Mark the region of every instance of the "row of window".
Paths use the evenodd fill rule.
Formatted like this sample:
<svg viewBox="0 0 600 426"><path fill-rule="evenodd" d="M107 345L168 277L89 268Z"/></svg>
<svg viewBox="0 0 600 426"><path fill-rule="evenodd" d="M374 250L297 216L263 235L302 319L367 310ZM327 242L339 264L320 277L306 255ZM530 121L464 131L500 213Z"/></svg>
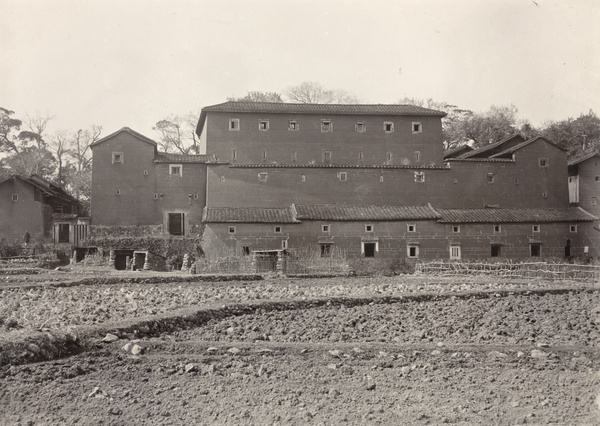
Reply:
<svg viewBox="0 0 600 426"><path fill-rule="evenodd" d="M332 160L332 151L322 151L322 163L330 163ZM415 162L420 162L421 158L421 151L414 151L414 156ZM231 157L232 161L237 161L238 156L237 149L232 149L232 153ZM296 164L297 160L297 151L293 151L291 154L291 162ZM393 152L386 152L386 161L390 163L393 159ZM262 154L262 160L266 161L268 157L267 155L267 151L263 149ZM358 160L363 161L364 157L364 153L359 151L358 156Z"/></svg>
<svg viewBox="0 0 600 426"><path fill-rule="evenodd" d="M321 133L333 133L333 121L330 119L321 119ZM240 131L240 118L229 118L229 131ZM270 127L269 120L267 119L260 119L258 122L258 131L268 131ZM366 133L367 129L366 123L363 120L355 123L354 130L359 133ZM411 130L413 134L422 133L423 127L421 122L411 122ZM288 131L300 131L300 126L298 120L289 120L288 125ZM386 121L383 124L383 129L384 133L394 133L394 122Z"/></svg>
<svg viewBox="0 0 600 426"><path fill-rule="evenodd" d="M330 234L331 228L331 224L322 224L321 229L323 234ZM366 233L370 233L374 232L374 224L365 224L364 227ZM493 234L500 234L502 231L502 226L497 224L493 226ZM406 224L407 232L416 232L416 224ZM537 224L532 225L532 233L541 233L541 226ZM452 225L452 233L461 233L461 225ZM282 227L279 225L274 225L274 233L278 234L282 233ZM577 233L577 225L569 225L569 229L571 233ZM229 226L229 234L236 234L236 226Z"/></svg>
<svg viewBox="0 0 600 426"><path fill-rule="evenodd" d="M196 200L200 198L199 197L198 193L189 193L188 196L189 200L194 199ZM164 193L154 193L154 195L153 197L155 200L164 198ZM123 194L122 193L121 189L116 189L115 192L115 194L119 196Z"/></svg>
<svg viewBox="0 0 600 426"><path fill-rule="evenodd" d="M425 172L414 172L414 181L420 183L425 182ZM342 182L348 181L348 172L337 172L337 179ZM263 182L267 182L268 176L268 172L261 172L257 174L258 178L258 181ZM301 182L306 182L306 174L300 174ZM220 177L221 182L225 182L226 180L224 175ZM380 182L384 182L384 177L380 175L379 180Z"/></svg>

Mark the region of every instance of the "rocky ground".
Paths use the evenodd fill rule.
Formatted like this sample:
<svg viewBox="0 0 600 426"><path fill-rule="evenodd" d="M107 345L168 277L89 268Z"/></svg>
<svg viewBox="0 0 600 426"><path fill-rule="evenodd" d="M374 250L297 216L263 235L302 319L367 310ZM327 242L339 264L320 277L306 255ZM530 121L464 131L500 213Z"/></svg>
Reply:
<svg viewBox="0 0 600 426"><path fill-rule="evenodd" d="M96 291L110 300L107 321L134 321L138 314L161 305L159 300L169 300L165 312L174 307L251 302L265 307L205 321L199 326L143 335L120 333L97 337L81 355L50 361L0 367L0 424L13 425L246 424L251 425L276 424L550 424L591 425L600 424L600 294L596 283L513 282L467 280L460 282L428 278L387 277L381 278L306 280L277 279L254 282L164 284L147 287L122 281L121 285L50 287L5 286L5 295L40 294L25 305L35 310L50 302L59 304L57 289L73 289L85 299L97 304ZM319 303L300 309L300 305L267 303L276 299L309 301L331 296L332 303ZM14 333L27 333L28 327L3 331L6 340ZM139 310L124 309L133 299ZM57 320L55 327L65 327L67 323Z"/></svg>

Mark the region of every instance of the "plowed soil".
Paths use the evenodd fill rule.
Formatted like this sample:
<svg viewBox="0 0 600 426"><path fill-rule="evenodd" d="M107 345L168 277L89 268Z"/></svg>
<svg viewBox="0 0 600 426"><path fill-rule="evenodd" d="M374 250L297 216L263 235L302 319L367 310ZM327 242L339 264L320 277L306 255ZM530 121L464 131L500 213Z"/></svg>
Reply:
<svg viewBox="0 0 600 426"><path fill-rule="evenodd" d="M537 424L600 425L600 293L594 289L569 288L562 292L535 293L521 292L483 295L472 285L473 297L444 295L423 302L411 297L384 304L380 297L356 306L333 304L307 309L260 309L252 314L212 320L202 326L144 338L128 335L107 344L98 339L88 352L69 358L33 364L6 366L0 370L0 423L8 425L131 425L240 424L244 425L351 424L483 424L490 425ZM354 285L378 295L377 284L341 279L338 286L327 280L326 292L350 290ZM286 284L301 298L315 297L318 280L302 284ZM399 296L402 277L385 279L386 291ZM272 288L262 282L260 300L268 300L264 293ZM231 284L232 294L244 293L239 285ZM132 346L137 345L141 353L132 355Z"/></svg>

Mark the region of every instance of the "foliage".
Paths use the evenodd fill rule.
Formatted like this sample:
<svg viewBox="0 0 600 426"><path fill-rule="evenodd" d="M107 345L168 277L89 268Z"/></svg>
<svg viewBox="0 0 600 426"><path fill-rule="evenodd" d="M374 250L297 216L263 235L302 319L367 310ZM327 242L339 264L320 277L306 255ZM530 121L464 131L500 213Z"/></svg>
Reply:
<svg viewBox="0 0 600 426"><path fill-rule="evenodd" d="M201 245L201 239L197 237L193 238L174 238L166 236L162 237L152 236L127 236L125 237L92 237L85 241L85 245L93 247L101 247L106 250L111 249L145 249L168 260L173 264L182 264L184 254L189 254L197 258L203 256L203 251Z"/></svg>
<svg viewBox="0 0 600 426"><path fill-rule="evenodd" d="M19 240L8 240L0 237L0 257L13 257L21 255L22 246L22 242Z"/></svg>
<svg viewBox="0 0 600 426"><path fill-rule="evenodd" d="M195 133L198 116L196 113L191 112L184 115L172 115L162 120L158 121L153 129L159 133L159 139L157 142L160 150L167 153L190 154L199 154L200 146Z"/></svg>
<svg viewBox="0 0 600 426"><path fill-rule="evenodd" d="M359 103L359 99L353 94L342 89L325 89L320 83L305 81L296 86L289 87L285 92L285 95L288 101L294 103L309 103L332 104L355 104Z"/></svg>
<svg viewBox="0 0 600 426"><path fill-rule="evenodd" d="M226 98L228 101L249 102L269 102L282 103L283 101L280 94L275 92L250 91L243 97L235 97L235 96Z"/></svg>
<svg viewBox="0 0 600 426"><path fill-rule="evenodd" d="M600 148L600 119L591 109L587 114L583 114L576 119L569 118L565 120L546 123L545 128L541 131L541 135L561 147L568 150L569 155L573 156L583 152L594 150Z"/></svg>
<svg viewBox="0 0 600 426"><path fill-rule="evenodd" d="M350 260L350 268L353 274L357 276L375 276L380 275L389 276L403 274L413 274L415 271L415 263L413 260L404 258L357 258Z"/></svg>

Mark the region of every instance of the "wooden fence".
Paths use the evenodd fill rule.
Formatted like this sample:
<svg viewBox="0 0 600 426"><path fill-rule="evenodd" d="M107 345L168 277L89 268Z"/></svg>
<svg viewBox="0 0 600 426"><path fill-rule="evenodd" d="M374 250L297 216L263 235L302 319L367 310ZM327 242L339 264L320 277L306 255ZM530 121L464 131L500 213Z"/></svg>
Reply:
<svg viewBox="0 0 600 426"><path fill-rule="evenodd" d="M536 278L548 280L573 280L600 283L600 265L594 265L542 262L501 262L497 263L450 261L431 261L427 262L417 262L416 267L416 273L421 274L439 276L486 276L502 278L517 278L532 279Z"/></svg>

